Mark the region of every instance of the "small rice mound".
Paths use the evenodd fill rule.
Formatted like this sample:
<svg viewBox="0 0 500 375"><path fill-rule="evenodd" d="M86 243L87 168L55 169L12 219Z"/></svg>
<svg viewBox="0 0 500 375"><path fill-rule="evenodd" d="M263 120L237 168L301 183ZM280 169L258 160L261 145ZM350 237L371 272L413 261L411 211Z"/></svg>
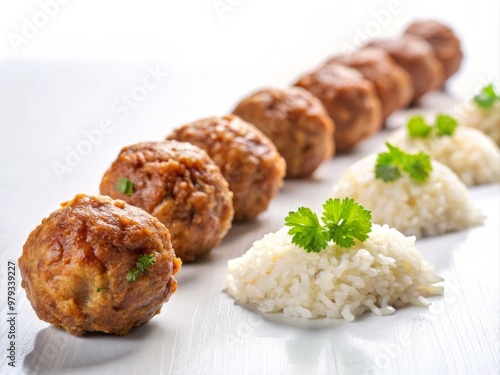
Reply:
<svg viewBox="0 0 500 375"><path fill-rule="evenodd" d="M427 139L417 138L412 138L408 136L406 129L400 129L396 131L389 137L388 142L409 152L415 152L421 150L427 153L434 159L440 162L448 167L457 174L460 179L468 186L500 182L500 150L490 137L476 129L460 126L456 130L452 136L432 137Z"/></svg>
<svg viewBox="0 0 500 375"><path fill-rule="evenodd" d="M374 171L377 155L373 154L357 162L348 169L333 188L333 198L340 198L350 197L372 212L372 222L379 224L386 224L397 229L407 236L430 236L463 229L484 223L484 216L472 203L465 185L459 179L449 168L434 160L432 162L433 169L425 183L415 183L405 172L400 179L387 183L374 177Z"/></svg>
<svg viewBox="0 0 500 375"><path fill-rule="evenodd" d="M410 304L429 307L430 303L425 297L442 294L443 286L432 285L444 280L434 274L433 267L423 260L420 252L414 247L415 237L406 237L395 229L384 226L373 225L369 238L363 243L356 241L355 245L349 249L343 249L331 244L319 253L309 253L291 243L291 236L287 233L289 229L285 227L274 233L268 234L258 241L241 257L228 262L227 286L229 295L239 302L256 304L259 311L267 313L283 313L288 316L306 318L326 317L331 318L343 318L351 322L365 311L370 311L380 316L389 315L395 312L394 308Z"/></svg>
<svg viewBox="0 0 500 375"><path fill-rule="evenodd" d="M462 125L477 129L488 135L496 142L497 146L500 146L500 101L496 101L491 108L480 108L472 103L468 103L459 110L457 115Z"/></svg>

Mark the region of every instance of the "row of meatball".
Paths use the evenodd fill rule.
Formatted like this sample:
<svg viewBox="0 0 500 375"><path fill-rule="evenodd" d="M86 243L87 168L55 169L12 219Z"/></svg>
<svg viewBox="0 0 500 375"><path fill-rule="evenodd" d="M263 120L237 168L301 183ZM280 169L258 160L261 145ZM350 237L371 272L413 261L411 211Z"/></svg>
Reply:
<svg viewBox="0 0 500 375"><path fill-rule="evenodd" d="M180 127L170 135L166 141L140 143L124 148L102 179L99 196L77 195L73 200L64 203L38 226L28 237L19 261L23 287L38 317L75 335L81 335L88 331L100 331L124 336L132 327L147 323L178 288L175 276L181 268L181 261L192 261L208 252L220 242L230 228L233 219L248 221L267 208L269 201L279 191L285 172L285 163L270 140L255 127L232 115L202 120Z"/></svg>
<svg viewBox="0 0 500 375"><path fill-rule="evenodd" d="M459 69L463 55L459 40L450 28L436 21L426 20L412 23L402 35L373 41L353 53L334 56L317 69L300 77L290 89L265 89L256 92L241 101L234 110L235 114L257 126L274 142L286 161L288 177L308 177L334 149L338 152L348 151L380 129L386 118L396 110L417 102L425 93L440 88ZM332 133L334 142L330 144Z"/></svg>
<svg viewBox="0 0 500 375"><path fill-rule="evenodd" d="M438 88L458 69L462 56L458 40L449 28L434 21L420 21L412 24L402 37L371 42L369 46L353 53L331 58L323 66L299 79L293 87L285 89L262 89L243 99L235 108L232 115L202 119L177 128L164 142L141 143L124 148L103 178L100 193L141 208L156 217L169 229L176 254L184 261L192 261L208 252L220 242L230 228L232 220L240 221L251 220L265 210L282 185L284 177L299 178L309 176L325 160L331 157L334 151L347 151L379 129L384 119L397 109L417 100L427 91ZM132 191L121 191L116 188L123 177L133 185Z"/></svg>
<svg viewBox="0 0 500 375"><path fill-rule="evenodd" d="M282 185L284 177L308 177L326 159L330 158L334 151L346 151L381 127L382 121L393 111L417 99L427 91L437 88L458 68L461 58L459 43L449 28L433 22L414 23L401 38L374 42L368 47L349 55L335 57L319 69L300 78L294 87L283 90L269 89L259 91L242 100L231 115L200 120L177 128L162 142L141 143L123 148L102 179L100 193L112 197L78 195L44 220L29 236L19 262L23 287L38 317L77 336L89 331L100 331L122 335L135 326L147 323L176 290L175 276L184 261L193 261L218 245L229 229L233 220L243 221L252 219L265 210Z"/></svg>
<svg viewBox="0 0 500 375"><path fill-rule="evenodd" d="M115 199L121 199L132 205L139 207L159 219L169 230L175 252L184 262L193 261L198 257L206 254L221 241L230 228L233 220L244 221L253 219L268 207L270 201L278 192L283 183L286 165L273 143L254 126L232 115L204 119L179 127L162 142L148 142L136 144L123 148L118 157L104 175L100 187L100 193ZM122 189L119 182L125 180L130 184L131 189Z"/></svg>

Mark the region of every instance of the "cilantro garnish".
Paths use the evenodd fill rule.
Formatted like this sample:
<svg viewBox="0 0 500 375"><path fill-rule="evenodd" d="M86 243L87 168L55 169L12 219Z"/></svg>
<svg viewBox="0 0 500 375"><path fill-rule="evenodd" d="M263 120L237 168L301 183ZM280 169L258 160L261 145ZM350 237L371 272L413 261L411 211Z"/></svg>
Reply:
<svg viewBox="0 0 500 375"><path fill-rule="evenodd" d="M319 222L318 216L310 209L305 207L299 207L296 213L291 211L285 219L285 225L291 227L287 234L293 235L291 242L303 248L308 252L318 252L323 249L326 248L328 240L328 231Z"/></svg>
<svg viewBox="0 0 500 375"><path fill-rule="evenodd" d="M443 114L438 114L436 118L435 129L436 134L438 137L447 136L451 136L453 135L458 124L457 120L450 116Z"/></svg>
<svg viewBox="0 0 500 375"><path fill-rule="evenodd" d="M423 116L418 115L420 116L414 116L409 119L407 125L407 129L410 136L416 138L414 137L419 137L424 138L428 137L431 131L432 131L432 127L428 125L423 117Z"/></svg>
<svg viewBox="0 0 500 375"><path fill-rule="evenodd" d="M432 169L431 158L423 152L419 152L415 154L409 154L394 146L388 143L385 143L389 150L388 152L379 153L375 166L375 177L386 182L394 181L401 177L401 171L405 172L416 182L422 183L426 181Z"/></svg>
<svg viewBox="0 0 500 375"><path fill-rule="evenodd" d="M496 100L500 100L500 95L496 93L492 84L489 84L482 89L480 93L473 98L474 103L478 106L482 108L489 108L493 105Z"/></svg>
<svg viewBox="0 0 500 375"><path fill-rule="evenodd" d="M139 273L139 272L148 273L148 268L153 265L156 261L154 254L148 254L140 257L136 263L136 265L133 269L129 270L127 274L126 279L128 282L133 282L137 280Z"/></svg>
<svg viewBox="0 0 500 375"><path fill-rule="evenodd" d="M115 190L116 190L120 192L129 196L133 194L134 192L134 186L133 182L123 175L119 180L115 186Z"/></svg>
<svg viewBox="0 0 500 375"><path fill-rule="evenodd" d="M318 252L327 247L329 241L333 241L338 247L348 248L354 245L354 238L364 242L367 238L371 230L371 212L360 205L352 199L346 198L342 200L329 198L323 206L323 213L321 219L325 225L321 225L317 215L308 208L301 207L295 212L291 211L285 219L285 225L291 227L287 234L292 235L292 243L306 250L306 252Z"/></svg>
<svg viewBox="0 0 500 375"><path fill-rule="evenodd" d="M407 129L408 133L411 138L427 138L432 135L439 137L447 136L451 136L453 135L458 124L457 120L450 116L445 114L438 114L435 122L434 126L429 125L422 116L414 116L409 119L407 125Z"/></svg>

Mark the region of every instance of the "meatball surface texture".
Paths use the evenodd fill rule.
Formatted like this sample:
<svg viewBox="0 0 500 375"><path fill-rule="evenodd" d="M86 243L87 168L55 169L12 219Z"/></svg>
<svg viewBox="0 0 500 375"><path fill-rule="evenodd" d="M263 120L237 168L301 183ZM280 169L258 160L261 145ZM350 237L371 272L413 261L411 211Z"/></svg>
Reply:
<svg viewBox="0 0 500 375"><path fill-rule="evenodd" d="M382 125L381 103L371 82L365 79L361 73L354 69L339 63L332 62L300 78L295 85L304 88L309 91L321 101L335 124L334 138L335 142L335 149L340 152L350 150L363 140L369 137L378 131Z"/></svg>
<svg viewBox="0 0 500 375"><path fill-rule="evenodd" d="M463 56L460 40L457 37L451 28L439 22L432 20L419 20L412 23L405 31L406 34L414 35L426 40L433 48L436 56L440 61L443 67L446 80L459 70Z"/></svg>
<svg viewBox="0 0 500 375"><path fill-rule="evenodd" d="M141 208L159 219L169 230L174 250L183 262L189 262L208 253L212 249L219 244L230 228L233 214L232 194L219 168L202 149L190 144L175 141L138 143L124 148L103 177L100 188L100 193L114 198L122 199L128 203ZM116 189L116 185L123 176L133 182L133 193L128 195Z"/></svg>
<svg viewBox="0 0 500 375"><path fill-rule="evenodd" d="M285 162L270 139L254 126L233 115L205 118L176 128L167 138L194 144L205 150L215 163L219 166L233 193L234 219L238 221L252 220L260 213L267 209L272 198L276 196L283 183L286 166Z"/></svg>
<svg viewBox="0 0 500 375"><path fill-rule="evenodd" d="M401 67L382 49L367 47L348 54L336 56L329 60L327 64L333 62L344 64L359 71L366 79L373 83L378 97L381 102L381 106L382 116L384 120L397 109L405 107L409 104L413 96L413 87L410 75Z"/></svg>
<svg viewBox="0 0 500 375"><path fill-rule="evenodd" d="M305 89L293 87L285 89L266 88L253 93L241 101L234 109L233 113L254 125L273 141L279 152L286 162L286 177L299 178L310 176L322 162L332 156L334 147L333 138L334 124L320 101Z"/></svg>
<svg viewBox="0 0 500 375"><path fill-rule="evenodd" d="M181 267L181 261L176 257L171 245L169 232L158 220L145 212L122 201L103 196L90 196L79 194L72 200L64 203L38 226L30 235L23 248L23 253L19 260L19 266L22 277L22 285L32 306L39 318L78 336L88 331L98 331L124 336L132 327L147 323L152 317L160 312L162 306L176 290L177 283L174 277ZM136 266L139 259L144 256L150 257L151 263L146 272L138 272L135 281L131 281L126 277Z"/></svg>
<svg viewBox="0 0 500 375"><path fill-rule="evenodd" d="M439 88L443 85L445 78L443 66L436 56L432 47L428 42L421 38L416 36L406 34L398 37L375 40L369 43L369 46L380 48L384 50L403 68L408 72L411 77L414 91L412 101L415 102L428 92L432 91Z"/></svg>

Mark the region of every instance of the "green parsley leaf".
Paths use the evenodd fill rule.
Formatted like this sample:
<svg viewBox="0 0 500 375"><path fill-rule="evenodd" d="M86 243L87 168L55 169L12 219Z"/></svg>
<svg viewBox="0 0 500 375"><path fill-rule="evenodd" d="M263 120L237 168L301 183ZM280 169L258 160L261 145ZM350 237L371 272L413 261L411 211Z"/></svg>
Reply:
<svg viewBox="0 0 500 375"><path fill-rule="evenodd" d="M115 186L115 190L127 195L130 196L134 193L134 186L133 182L123 175L119 180Z"/></svg>
<svg viewBox="0 0 500 375"><path fill-rule="evenodd" d="M412 116L408 121L407 126L407 130L410 137L415 138L427 138L432 130L432 127L427 124L423 116Z"/></svg>
<svg viewBox="0 0 500 375"><path fill-rule="evenodd" d="M434 135L438 137L448 136L452 136L457 128L458 124L457 120L450 116L445 114L438 114L434 126L427 124L424 118L421 115L410 117L407 124L407 129L408 135L412 138L427 138L430 136Z"/></svg>
<svg viewBox="0 0 500 375"><path fill-rule="evenodd" d="M292 228L287 232L292 236L292 243L304 249L308 252L318 252L327 247L329 241L332 241L340 247L348 248L355 244L354 239L362 241L366 240L371 229L371 212L365 209L351 199L346 198L341 201L340 199L329 199L323 206L323 211L322 220L325 225L321 225L317 215L308 208L301 207L295 212L291 211L285 220L285 225Z"/></svg>
<svg viewBox="0 0 500 375"><path fill-rule="evenodd" d="M394 181L401 177L401 174L398 166L393 161L392 155L387 152L378 155L376 164L375 169L375 177L382 180L386 182Z"/></svg>
<svg viewBox="0 0 500 375"><path fill-rule="evenodd" d="M403 170L415 181L421 183L426 181L432 169L431 159L430 159L429 155L423 152L419 152L416 154L410 155L409 153L402 166Z"/></svg>
<svg viewBox="0 0 500 375"><path fill-rule="evenodd" d="M127 282L133 282L137 280L138 275L139 271L137 268L132 268L134 269L129 270L126 277Z"/></svg>
<svg viewBox="0 0 500 375"><path fill-rule="evenodd" d="M291 241L298 246L304 248L308 252L318 252L327 247L328 234L324 227L319 222L317 215L311 211L311 209L300 206L296 212L291 211L285 219L285 225L292 227L288 233L293 236Z"/></svg>
<svg viewBox="0 0 500 375"><path fill-rule="evenodd" d="M408 154L399 148L390 144L391 143L386 142L386 145L389 150L389 154L391 155L393 161L397 163L403 163Z"/></svg>
<svg viewBox="0 0 500 375"><path fill-rule="evenodd" d="M416 182L422 183L426 181L432 169L431 158L423 152L420 152L416 154L409 154L394 146L386 142L389 152L380 153L377 158L375 166L375 178L388 182L394 181L401 177L401 171L405 172Z"/></svg>
<svg viewBox="0 0 500 375"><path fill-rule="evenodd" d="M493 105L496 100L500 100L500 96L496 93L492 84L489 84L482 89L480 93L473 98L474 103L481 108L489 108Z"/></svg>
<svg viewBox="0 0 500 375"><path fill-rule="evenodd" d="M401 174L399 168L394 164L382 164L378 162L377 163L375 169L375 177L384 181L385 182L389 182L394 181L400 178Z"/></svg>
<svg viewBox="0 0 500 375"><path fill-rule="evenodd" d="M144 273L148 272L147 268L151 266L155 263L156 259L155 260L154 254L148 254L140 257L138 261L137 260L136 268L140 271Z"/></svg>
<svg viewBox="0 0 500 375"><path fill-rule="evenodd" d="M366 240L371 230L371 221L372 217L371 212L353 200L345 197L341 202L339 198L334 200L330 198L323 206L324 210L322 220L327 228L330 237L339 247L348 248L354 245L354 239L358 239L362 242Z"/></svg>
<svg viewBox="0 0 500 375"><path fill-rule="evenodd" d="M153 265L156 261L156 259L153 254L148 254L140 257L136 263L136 265L133 269L129 270L127 274L126 279L128 282L133 282L137 280L140 271L147 274L149 272L148 268Z"/></svg>
<svg viewBox="0 0 500 375"><path fill-rule="evenodd" d="M101 292L101 291L106 289L107 288L100 286L102 287L98 287L97 290L97 292Z"/></svg>
<svg viewBox="0 0 500 375"><path fill-rule="evenodd" d="M456 127L457 129L458 124L457 120L454 118L445 114L438 114L436 118L435 130L438 137L447 136L451 136L454 134Z"/></svg>

